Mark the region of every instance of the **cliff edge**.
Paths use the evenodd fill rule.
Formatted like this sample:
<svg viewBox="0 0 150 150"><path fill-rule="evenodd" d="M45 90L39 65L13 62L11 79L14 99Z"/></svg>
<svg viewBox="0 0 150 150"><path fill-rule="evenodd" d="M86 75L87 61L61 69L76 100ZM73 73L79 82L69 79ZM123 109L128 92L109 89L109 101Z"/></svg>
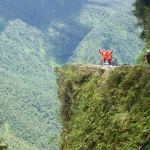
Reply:
<svg viewBox="0 0 150 150"><path fill-rule="evenodd" d="M58 90L58 94L61 104L61 109L60 113L62 120L62 125L63 125L60 144L60 149L63 150L122 150L149 150L150 148L150 100L149 96L150 92L150 82L149 78L150 74L150 66L105 66L75 64L71 66L67 65L60 68L56 68L57 76Z"/></svg>

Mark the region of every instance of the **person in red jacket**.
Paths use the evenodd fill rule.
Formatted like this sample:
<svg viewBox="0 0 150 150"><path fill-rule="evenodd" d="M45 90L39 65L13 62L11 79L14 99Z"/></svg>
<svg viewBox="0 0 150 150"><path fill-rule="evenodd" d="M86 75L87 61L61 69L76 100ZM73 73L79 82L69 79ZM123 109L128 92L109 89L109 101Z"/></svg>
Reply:
<svg viewBox="0 0 150 150"><path fill-rule="evenodd" d="M101 54L102 58L102 64L104 65L106 63L107 55L107 51L105 49L101 50L99 48L99 53Z"/></svg>
<svg viewBox="0 0 150 150"><path fill-rule="evenodd" d="M107 60L110 66L111 64L112 66L112 55L113 51L112 50L108 50L107 53Z"/></svg>

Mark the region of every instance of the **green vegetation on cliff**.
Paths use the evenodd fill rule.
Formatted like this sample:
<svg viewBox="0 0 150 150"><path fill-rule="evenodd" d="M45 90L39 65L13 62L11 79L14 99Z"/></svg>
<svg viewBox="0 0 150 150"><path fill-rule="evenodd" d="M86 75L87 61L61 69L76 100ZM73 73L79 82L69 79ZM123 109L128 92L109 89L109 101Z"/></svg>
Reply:
<svg viewBox="0 0 150 150"><path fill-rule="evenodd" d="M77 66L65 66L61 68L56 68L57 76L58 76L57 81L59 89L58 90L58 95L60 99L61 103L61 112L63 128L62 129L62 135L60 143L60 149L63 150L111 150L150 150L150 101L149 97L150 93L150 82L149 78L150 74L150 66L125 66L114 68L112 71L111 69L107 70L104 69L91 67L87 68L88 65L80 65L82 66L75 65Z"/></svg>

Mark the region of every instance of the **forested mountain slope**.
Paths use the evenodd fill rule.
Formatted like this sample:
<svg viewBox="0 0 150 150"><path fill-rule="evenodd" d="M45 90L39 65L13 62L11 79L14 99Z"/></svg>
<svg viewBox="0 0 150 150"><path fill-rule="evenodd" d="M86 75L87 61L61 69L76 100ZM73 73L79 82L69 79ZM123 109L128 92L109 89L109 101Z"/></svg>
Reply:
<svg viewBox="0 0 150 150"><path fill-rule="evenodd" d="M84 61L93 63L100 64L98 52L98 48L102 48L114 50L114 56L118 61L120 64L125 63L130 64L135 63L135 59L139 54L141 51L142 43L139 39L138 35L140 31L141 30L135 29L137 23L136 19L132 14L133 7L132 7L131 3L135 1L120 1L116 0L118 1L108 1L104 2L100 1L90 2L84 5L83 9L79 18L83 24L88 26L92 26L91 30L84 39L83 39L75 50L72 57L70 58L70 62L76 62L80 63Z"/></svg>
<svg viewBox="0 0 150 150"><path fill-rule="evenodd" d="M1 63L0 68L0 120L4 121L4 128L7 124L8 130L4 129L3 131L5 136L9 143L9 148L12 150L16 150L18 146L18 143L9 142L9 136L6 135L7 132L13 137L17 136L19 138L25 141L26 144L32 145L38 149L42 149L57 148L56 143L52 143L49 139L51 137L57 137L59 133L59 126L56 111L58 108L57 96L55 90L55 78L52 67L45 60L44 51L38 47L40 43L41 37L41 33L37 30L31 27L19 20L18 20L9 27L7 27L5 32L2 32L0 37L1 45L0 54L1 52L0 63ZM25 147L21 146L18 150L26 149L27 145ZM26 42L29 38L30 43Z"/></svg>
<svg viewBox="0 0 150 150"><path fill-rule="evenodd" d="M61 105L61 115L63 119L63 127L61 136L60 149L63 150L77 149L88 150L137 150L135 149L144 150L150 150L150 126L149 128L150 120L150 101L149 97L150 91L150 82L149 78L150 74L150 68L148 65L142 66L119 66L103 67L96 65L82 65L77 64L77 65L68 66L64 66L61 68L56 68L57 75L58 90L58 94L60 99Z"/></svg>
<svg viewBox="0 0 150 150"><path fill-rule="evenodd" d="M78 0L74 1L70 0L35 0L37 1L29 0L24 1L16 0L1 0L0 3L0 72L0 118L4 123L1 127L1 131L6 140L11 150L20 149L18 150L35 149L41 150L58 149L57 144L60 131L60 125L56 115L59 108L58 100L56 91L55 74L52 67L56 64L61 65L65 63L76 63L80 61L99 64L100 60L98 52L98 48L109 48L114 50L114 55L120 63L134 63L134 60L141 50L143 44L138 37L139 30L132 25L137 22L131 11L133 1L111 0L106 0L105 2L102 0ZM10 142L10 137L13 138L14 142Z"/></svg>
<svg viewBox="0 0 150 150"><path fill-rule="evenodd" d="M59 63L59 64L67 62L69 59L69 62L78 62L85 61L99 64L99 58L97 54L99 48L113 49L115 57L118 58L119 63L134 63L137 56L140 52L143 45L141 41L138 37L138 31L134 25L136 24L136 20L132 13L132 5L134 1L126 0L128 1L116 0L111 1L109 0L104 1L102 0L95 0L91 1L87 0L80 0L75 1L67 0L55 0L50 1L46 0L37 0L36 3L32 0L22 1L17 0L13 1L10 0L0 1L0 6L2 6L0 12L0 20L2 32L5 28L5 27L13 23L17 19L21 20L29 25L36 27L38 30L42 30L44 42L42 45L46 53L47 57L51 63ZM90 52L91 56L88 56Z"/></svg>
<svg viewBox="0 0 150 150"><path fill-rule="evenodd" d="M84 5L83 2L78 0L76 1L64 0L66 1L60 0L37 0L36 3L32 0L23 1L17 0L8 0L4 1L0 1L0 6L2 6L0 11L2 31L4 30L7 25L11 25L14 21L15 23L17 18L24 22L30 26L34 26L38 30L42 31L44 42L42 45L46 53L47 58L48 58L51 63L65 63L72 54L75 48L78 44L84 37L87 33L88 33L89 29L80 23L78 23L75 19L80 13L81 6ZM71 16L75 13L75 18ZM5 11L8 10L10 11Z"/></svg>

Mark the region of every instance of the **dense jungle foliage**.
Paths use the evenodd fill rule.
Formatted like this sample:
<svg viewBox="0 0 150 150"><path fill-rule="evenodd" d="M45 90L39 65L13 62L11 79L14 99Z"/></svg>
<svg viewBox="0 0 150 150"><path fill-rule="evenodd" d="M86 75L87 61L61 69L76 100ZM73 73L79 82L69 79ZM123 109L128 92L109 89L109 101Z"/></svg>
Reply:
<svg viewBox="0 0 150 150"><path fill-rule="evenodd" d="M134 12L133 10L135 16L137 17L139 22L138 21L138 25L142 26L143 28L143 32L141 34L141 38L145 39L145 41L149 43L150 41L147 39L150 39L150 14L149 16L150 12L150 0L136 0L134 4L135 8Z"/></svg>
<svg viewBox="0 0 150 150"><path fill-rule="evenodd" d="M52 141L48 140L51 138L57 137L59 132L59 127L57 114L58 104L56 92L55 77L53 69L46 60L44 55L44 51L38 48L38 44L40 44L41 37L41 33L31 27L27 27L27 25L22 22L17 21L20 23L13 24L13 28L9 26L6 31L1 34L1 47L0 51L1 55L0 78L0 108L1 120L5 121L4 128L2 131L8 141L11 150L17 150L26 149L26 147L31 147L29 148L33 150L32 146L24 146L25 145L32 145L35 147L37 147L33 149L49 149L49 148L56 149L56 140ZM15 137L21 140L26 142L26 144L22 144L22 147L9 141L9 137L10 135ZM5 128L5 125L9 127L7 131ZM20 30L16 27L20 24ZM27 40L29 37L30 43ZM5 43L8 43L6 48ZM13 41L20 41L17 43Z"/></svg>
<svg viewBox="0 0 150 150"><path fill-rule="evenodd" d="M41 150L58 149L58 143L60 131L60 123L57 115L59 107L59 104L56 91L55 74L52 67L57 64L85 62L91 63L100 64L100 56L98 52L98 48L106 48L114 50L114 57L117 58L119 63L131 63L133 64L136 57L141 51L143 47L143 43L138 36L141 29L134 26L137 21L132 12L132 5L135 0L128 0L124 1L120 0L92 0L78 0L74 1L70 0L36 0L36 2L32 0L1 0L0 3L0 73L0 119L4 122L0 128L0 135L2 143L7 144L10 150Z"/></svg>
<svg viewBox="0 0 150 150"><path fill-rule="evenodd" d="M108 70L100 69L95 69L95 71L91 71L86 69L80 69L73 66L64 66L61 68L56 68L57 75L58 77L57 81L59 89L58 90L58 95L60 99L61 103L61 112L63 128L62 131L62 135L60 143L60 149L63 150L113 150L150 150L150 101L149 97L150 91L150 82L149 78L150 74L150 68L147 64L147 66L124 66L115 68L110 74L107 79L105 72Z"/></svg>
<svg viewBox="0 0 150 150"><path fill-rule="evenodd" d="M1 47L0 51L1 55L0 60L1 65L0 66L0 118L4 123L3 128L0 130L5 138L7 143L9 143L9 149L14 150L33 149L35 146L34 150L39 149L43 149L56 148L56 140L52 141L48 140L51 138L57 137L59 133L59 129L58 118L56 112L58 108L57 94L55 91L56 84L53 69L45 59L42 49L38 49L37 45L40 44L41 37L41 33L31 27L27 27L27 25L22 22L18 21L20 25L20 30L18 31L17 24L13 24L13 28L7 26L7 30L1 34L0 38L1 42ZM10 141L9 137L13 137L14 142ZM26 42L29 37L30 39L30 43ZM23 143L21 148L19 142ZM17 43L13 41L20 41ZM29 36L30 32L32 34ZM23 34L25 36L20 36ZM15 141L19 141L20 138L20 142Z"/></svg>

